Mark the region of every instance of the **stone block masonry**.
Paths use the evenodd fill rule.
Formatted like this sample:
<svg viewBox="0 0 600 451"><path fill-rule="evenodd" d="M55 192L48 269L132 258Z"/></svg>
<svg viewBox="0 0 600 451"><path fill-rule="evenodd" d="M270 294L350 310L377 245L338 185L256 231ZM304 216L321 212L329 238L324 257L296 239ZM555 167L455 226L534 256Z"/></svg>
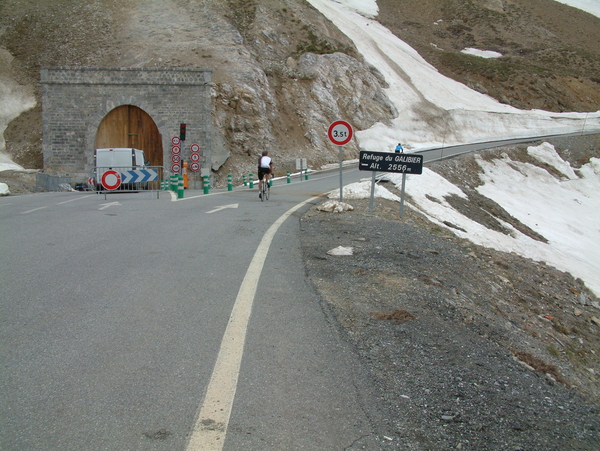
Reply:
<svg viewBox="0 0 600 451"><path fill-rule="evenodd" d="M94 158L94 145L99 125L109 112L122 105L133 105L146 112L154 121L160 134L163 152L163 165L168 172L170 168L171 137L178 136L180 123L187 123L186 144L196 143L200 145L203 159L210 165L211 157L211 129L210 86L212 73L210 69L104 68L87 67L49 67L41 70L43 120L43 155L45 172L86 178L93 170ZM183 158L188 158L189 146L183 149Z"/></svg>

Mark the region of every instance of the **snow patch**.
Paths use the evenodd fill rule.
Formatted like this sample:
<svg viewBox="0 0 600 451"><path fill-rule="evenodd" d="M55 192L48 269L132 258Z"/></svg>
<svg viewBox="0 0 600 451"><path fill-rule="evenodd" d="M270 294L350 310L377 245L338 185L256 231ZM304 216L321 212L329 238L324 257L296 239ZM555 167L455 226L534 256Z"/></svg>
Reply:
<svg viewBox="0 0 600 451"><path fill-rule="evenodd" d="M332 249L327 252L328 255L337 256L349 256L353 255L353 247L347 247L339 246L333 249Z"/></svg>
<svg viewBox="0 0 600 451"><path fill-rule="evenodd" d="M461 51L461 53L462 53L489 59L498 58L503 56L501 53L493 51L481 50L473 48L466 48Z"/></svg>
<svg viewBox="0 0 600 451"><path fill-rule="evenodd" d="M330 200L332 201L327 201L318 206L318 210L322 211L340 213L338 212L351 211L355 208L349 204L342 202L336 201Z"/></svg>
<svg viewBox="0 0 600 451"><path fill-rule="evenodd" d="M0 196L6 196L10 194L9 188L7 184L4 183L0 183Z"/></svg>

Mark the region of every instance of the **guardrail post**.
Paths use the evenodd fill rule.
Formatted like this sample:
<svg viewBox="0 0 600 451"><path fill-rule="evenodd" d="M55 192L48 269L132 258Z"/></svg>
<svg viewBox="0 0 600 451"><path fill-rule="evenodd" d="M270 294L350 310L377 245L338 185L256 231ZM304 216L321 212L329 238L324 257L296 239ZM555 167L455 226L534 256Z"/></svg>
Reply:
<svg viewBox="0 0 600 451"><path fill-rule="evenodd" d="M232 174L228 174L228 191L232 191L233 189L232 178Z"/></svg>
<svg viewBox="0 0 600 451"><path fill-rule="evenodd" d="M184 198L184 179L183 175L179 175L178 178L178 190L177 188L178 199L180 199Z"/></svg>
<svg viewBox="0 0 600 451"><path fill-rule="evenodd" d="M287 171L287 182L288 184L291 183L291 172L289 171Z"/></svg>
<svg viewBox="0 0 600 451"><path fill-rule="evenodd" d="M205 194L209 194L210 184L209 177L208 175L204 175L203 178L203 193Z"/></svg>
<svg viewBox="0 0 600 451"><path fill-rule="evenodd" d="M309 178L308 171L308 167L305 171L305 180L308 180Z"/></svg>
<svg viewBox="0 0 600 451"><path fill-rule="evenodd" d="M241 177L243 177L243 185L246 186L247 186L247 177L245 174Z"/></svg>
<svg viewBox="0 0 600 451"><path fill-rule="evenodd" d="M254 185L253 180L253 175L251 172L249 175L249 188L252 189L253 189Z"/></svg>

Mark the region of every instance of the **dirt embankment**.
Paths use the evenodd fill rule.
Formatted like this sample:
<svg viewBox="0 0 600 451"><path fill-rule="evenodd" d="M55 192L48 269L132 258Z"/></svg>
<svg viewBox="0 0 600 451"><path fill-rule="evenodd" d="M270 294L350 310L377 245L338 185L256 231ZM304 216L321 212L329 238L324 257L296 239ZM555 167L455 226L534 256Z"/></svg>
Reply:
<svg viewBox="0 0 600 451"><path fill-rule="evenodd" d="M389 408L390 425L397 431L390 449L464 450L535 449L562 450L569 449L600 450L600 300L579 280L547 264L476 245L431 222L408 207L401 220L396 202L376 199L373 216L368 216L369 200L349 200L355 210L342 213L326 213L314 208L302 217L301 234L308 275L339 322L344 335L351 341L373 376ZM495 220L512 221L511 225L535 239L546 239L519 225L498 205L490 205L483 196L471 196L479 182L471 154L430 166L468 194L470 202L452 205L456 210L489 228ZM598 136L560 139L553 143L558 152L576 168L600 153ZM526 157L526 151L518 146L482 152L482 158L493 159L505 151L513 161ZM351 256L328 256L328 251L339 246L354 248ZM390 183L385 188L399 194Z"/></svg>

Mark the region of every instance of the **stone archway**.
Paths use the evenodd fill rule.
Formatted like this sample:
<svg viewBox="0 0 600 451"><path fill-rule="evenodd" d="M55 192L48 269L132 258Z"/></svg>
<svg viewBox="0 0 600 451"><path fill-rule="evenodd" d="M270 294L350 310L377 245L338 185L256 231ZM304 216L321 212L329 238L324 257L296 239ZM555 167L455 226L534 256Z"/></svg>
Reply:
<svg viewBox="0 0 600 451"><path fill-rule="evenodd" d="M115 148L119 147L134 148L143 150L146 158L150 163L151 166L163 166L163 153L162 140L156 124L152 118L143 110L133 105L121 105L108 113L103 119L100 124L96 135L94 148Z"/></svg>

